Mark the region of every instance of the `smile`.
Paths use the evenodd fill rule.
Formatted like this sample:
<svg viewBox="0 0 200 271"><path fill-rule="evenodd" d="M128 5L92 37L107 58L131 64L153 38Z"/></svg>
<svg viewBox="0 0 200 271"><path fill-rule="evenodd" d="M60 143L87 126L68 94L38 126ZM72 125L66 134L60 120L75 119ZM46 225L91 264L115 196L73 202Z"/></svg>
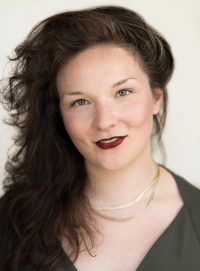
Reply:
<svg viewBox="0 0 200 271"><path fill-rule="evenodd" d="M108 139L104 139L97 142L96 143L97 146L102 149L107 149L116 147L122 143L126 136L121 136L117 137L113 137Z"/></svg>

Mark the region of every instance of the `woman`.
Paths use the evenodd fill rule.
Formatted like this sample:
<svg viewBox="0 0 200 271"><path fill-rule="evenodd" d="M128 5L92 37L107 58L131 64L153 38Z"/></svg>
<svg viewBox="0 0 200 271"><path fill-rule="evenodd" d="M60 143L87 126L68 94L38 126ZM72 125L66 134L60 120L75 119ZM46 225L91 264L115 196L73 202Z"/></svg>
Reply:
<svg viewBox="0 0 200 271"><path fill-rule="evenodd" d="M35 27L24 42L16 48L16 68L3 91L3 97L11 116L10 124L19 129L15 139L16 151L6 164L8 174L4 182L5 195L1 199L0 211L1 219L1 270L85 270L113 270L118 271L141 270L200 270L200 244L199 240L200 234L200 191L185 180L154 161L151 152L151 141L155 136L160 143L167 112L167 93L166 86L173 72L173 57L167 41L135 12L121 7L106 6L61 13L46 19Z"/></svg>

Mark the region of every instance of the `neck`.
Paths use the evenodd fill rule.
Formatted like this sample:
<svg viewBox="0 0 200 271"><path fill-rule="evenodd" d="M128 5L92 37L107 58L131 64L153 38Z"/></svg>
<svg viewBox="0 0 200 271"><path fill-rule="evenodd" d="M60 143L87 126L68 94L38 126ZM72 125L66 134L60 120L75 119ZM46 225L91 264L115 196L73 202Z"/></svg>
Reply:
<svg viewBox="0 0 200 271"><path fill-rule="evenodd" d="M150 155L148 158L144 159L139 158L132 163L126 167L119 170L111 171L100 168L90 165L86 164L88 174L88 178L87 185L85 191L90 200L93 204L101 206L118 204L126 202L130 200L141 192L142 189L149 185L155 176L155 165Z"/></svg>

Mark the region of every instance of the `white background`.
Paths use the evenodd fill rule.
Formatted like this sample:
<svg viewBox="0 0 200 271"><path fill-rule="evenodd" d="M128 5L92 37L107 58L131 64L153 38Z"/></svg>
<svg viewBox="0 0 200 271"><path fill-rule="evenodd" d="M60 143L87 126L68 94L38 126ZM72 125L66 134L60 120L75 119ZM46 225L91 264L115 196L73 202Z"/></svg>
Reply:
<svg viewBox="0 0 200 271"><path fill-rule="evenodd" d="M108 4L125 6L139 12L146 20L163 34L171 45L175 60L175 71L172 79L168 86L169 96L169 104L167 124L164 135L164 142L167 154L166 166L180 175L184 177L190 182L200 187L200 101L200 0L135 0L97 1L89 0L78 1L56 0L0 0L0 78L4 77L8 74L9 68L7 57L12 54L15 47L21 42L36 23L50 15L63 11ZM12 128L2 123L7 114L0 105L0 193L2 193L1 188L5 172L4 166L7 158L7 152L9 147L12 143L11 137L13 133ZM159 154L155 155L159 160Z"/></svg>

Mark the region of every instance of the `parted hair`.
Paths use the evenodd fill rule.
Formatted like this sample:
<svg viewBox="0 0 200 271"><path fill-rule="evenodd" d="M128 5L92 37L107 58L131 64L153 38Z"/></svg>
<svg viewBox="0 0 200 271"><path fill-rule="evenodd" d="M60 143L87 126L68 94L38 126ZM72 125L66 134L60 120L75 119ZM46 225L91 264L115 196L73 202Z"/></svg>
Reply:
<svg viewBox="0 0 200 271"><path fill-rule="evenodd" d="M13 141L14 149L9 155L5 166L7 174L4 180L4 195L1 200L1 215L5 222L7 234L7 246L3 270L17 271L20 264L28 263L37 270L50 270L57 266L62 265L68 258L63 259L62 238L66 239L69 246L70 258L75 261L80 251L80 244L84 241L89 253L93 245L93 236L94 230L88 208L82 199L87 174L83 158L73 144L64 127L59 107L59 98L56 83L56 77L61 67L80 52L92 46L107 44L120 46L132 52L147 75L152 91L157 87L161 88L163 92L163 103L161 112L154 117L155 135L161 139L161 134L165 125L167 109L167 95L166 86L173 72L174 62L170 47L165 38L134 11L120 6L99 6L91 8L65 12L54 15L44 20L35 26L24 41L15 49L14 56L9 59L15 64L10 76L1 88L1 101L10 116L6 123L15 127L16 131ZM86 240L90 240L90 246Z"/></svg>

